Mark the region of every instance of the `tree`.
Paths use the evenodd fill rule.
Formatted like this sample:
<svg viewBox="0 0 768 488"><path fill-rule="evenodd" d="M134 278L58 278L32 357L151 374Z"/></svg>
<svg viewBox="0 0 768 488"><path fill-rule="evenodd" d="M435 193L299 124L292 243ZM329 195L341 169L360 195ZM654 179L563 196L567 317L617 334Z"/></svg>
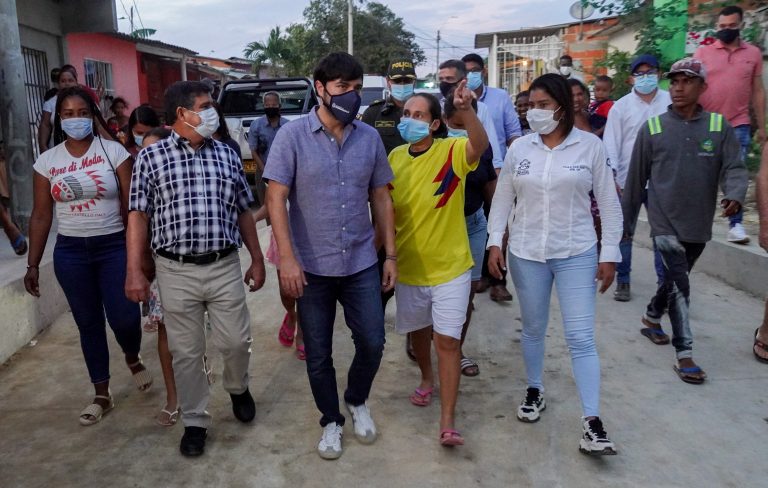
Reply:
<svg viewBox="0 0 768 488"><path fill-rule="evenodd" d="M292 24L287 28L283 46L285 50L280 59L287 72L293 75L309 75L318 60L332 51L347 51L347 0L312 0L303 12L304 22L300 24ZM415 41L415 35L405 29L404 22L385 5L377 2L364 0L354 0L358 7L353 10L353 31L354 55L362 63L366 73L385 74L390 58L402 56L411 57L417 65L426 61L424 53ZM254 51L259 53L263 51L261 43L257 43ZM246 49L246 57L250 47L255 44L251 42Z"/></svg>
<svg viewBox="0 0 768 488"><path fill-rule="evenodd" d="M157 32L156 29L148 28L140 28L142 29L137 29L129 34L133 37L141 39L148 39L154 35Z"/></svg>
<svg viewBox="0 0 768 488"><path fill-rule="evenodd" d="M271 29L267 40L263 42L255 41L248 44L243 52L245 57L253 61L252 69L254 73L258 73L260 65L268 61L270 65L270 72L273 77L278 75L285 61L289 56L288 48L289 44L288 39L281 34L280 27L276 26L275 28Z"/></svg>

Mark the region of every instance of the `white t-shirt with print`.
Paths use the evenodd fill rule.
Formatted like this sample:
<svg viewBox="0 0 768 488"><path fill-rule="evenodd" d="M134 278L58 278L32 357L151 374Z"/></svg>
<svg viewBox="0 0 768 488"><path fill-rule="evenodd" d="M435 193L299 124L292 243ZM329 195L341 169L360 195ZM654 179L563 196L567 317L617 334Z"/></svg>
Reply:
<svg viewBox="0 0 768 488"><path fill-rule="evenodd" d="M49 180L51 185L51 194L55 204L59 234L76 237L88 237L115 233L124 229L121 213L115 169L130 157L128 151L119 143L95 137L87 152L81 157L76 157L70 154L64 142L43 153L34 164L34 169Z"/></svg>

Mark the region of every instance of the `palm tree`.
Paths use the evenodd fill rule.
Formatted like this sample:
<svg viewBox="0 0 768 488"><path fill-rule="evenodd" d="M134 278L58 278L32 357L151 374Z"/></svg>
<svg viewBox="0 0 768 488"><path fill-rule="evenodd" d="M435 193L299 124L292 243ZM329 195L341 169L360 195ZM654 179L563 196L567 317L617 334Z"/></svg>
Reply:
<svg viewBox="0 0 768 488"><path fill-rule="evenodd" d="M277 76L282 65L288 54L288 41L282 34L278 25L275 28L271 29L267 40L263 42L257 41L252 42L247 45L243 52L245 57L253 61L252 69L254 73L258 73L260 65L266 61L271 65L270 70L272 76Z"/></svg>

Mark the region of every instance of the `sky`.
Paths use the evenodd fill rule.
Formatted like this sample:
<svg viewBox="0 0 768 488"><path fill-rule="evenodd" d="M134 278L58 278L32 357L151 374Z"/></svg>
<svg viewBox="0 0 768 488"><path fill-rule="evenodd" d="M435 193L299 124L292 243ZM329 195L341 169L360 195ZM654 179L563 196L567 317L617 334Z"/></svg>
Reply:
<svg viewBox="0 0 768 488"><path fill-rule="evenodd" d="M202 55L223 58L242 55L243 49L248 42L265 40L271 28L304 21L302 13L310 0L116 0L119 31L130 32L129 12L131 6L135 6L134 23L136 28L152 28L158 30L153 39L192 49ZM417 67L417 73L422 76L434 71L436 59L436 31L441 30L440 60L463 56L471 51L487 56L487 49L474 50L474 34L550 25L572 21L567 9L577 0L541 0L534 2L527 0L442 0L438 2L427 0L379 0L405 21L406 28L415 34L428 59L424 65Z"/></svg>

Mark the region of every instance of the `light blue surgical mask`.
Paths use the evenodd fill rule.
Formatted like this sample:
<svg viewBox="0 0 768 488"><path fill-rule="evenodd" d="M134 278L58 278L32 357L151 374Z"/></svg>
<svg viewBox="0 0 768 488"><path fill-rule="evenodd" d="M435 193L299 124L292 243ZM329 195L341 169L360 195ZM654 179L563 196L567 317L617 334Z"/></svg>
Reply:
<svg viewBox="0 0 768 488"><path fill-rule="evenodd" d="M92 124L93 123L91 118L67 118L65 119L61 119L61 124L62 130L66 133L69 138L76 140L82 140L91 135L93 131Z"/></svg>
<svg viewBox="0 0 768 488"><path fill-rule="evenodd" d="M465 138L469 137L468 136L468 132L464 129L456 129L448 127L448 137Z"/></svg>
<svg viewBox="0 0 768 488"><path fill-rule="evenodd" d="M216 132L219 127L219 122L220 124L218 113L214 107L210 107L195 113L193 110L188 110L196 114L200 117L201 121L200 125L194 126L186 122L187 125L192 128L200 135L204 138L209 138Z"/></svg>
<svg viewBox="0 0 768 488"><path fill-rule="evenodd" d="M394 82L391 86L391 94L394 99L398 101L403 102L407 100L414 95L414 84L394 84Z"/></svg>
<svg viewBox="0 0 768 488"><path fill-rule="evenodd" d="M429 123L411 118L402 118L397 127L402 138L410 144L417 143L430 135Z"/></svg>
<svg viewBox="0 0 768 488"><path fill-rule="evenodd" d="M651 94L652 92L658 88L658 81L659 83L658 75L654 74L646 74L648 75L636 76L634 78L634 89L639 93L645 95Z"/></svg>
<svg viewBox="0 0 768 488"><path fill-rule="evenodd" d="M134 133L133 135L136 146L137 146L140 148L141 148L143 143L144 137L143 135L137 135Z"/></svg>
<svg viewBox="0 0 768 488"><path fill-rule="evenodd" d="M482 86L483 84L482 72L469 72L467 75L467 85L471 90L475 90Z"/></svg>

